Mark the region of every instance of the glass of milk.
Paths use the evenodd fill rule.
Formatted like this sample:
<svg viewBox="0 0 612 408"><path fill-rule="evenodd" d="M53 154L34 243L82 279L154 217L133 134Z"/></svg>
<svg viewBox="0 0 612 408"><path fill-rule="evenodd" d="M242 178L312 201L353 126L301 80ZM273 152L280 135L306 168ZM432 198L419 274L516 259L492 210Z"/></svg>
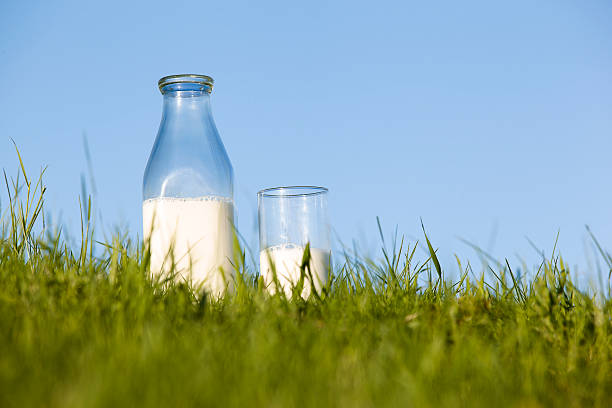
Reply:
<svg viewBox="0 0 612 408"><path fill-rule="evenodd" d="M151 273L164 279L170 276L179 281L187 281L218 298L232 288L234 275L233 260L234 215L233 198L233 169L213 120L210 105L210 96L213 86L213 79L204 75L185 74L168 76L160 79L158 85L163 97L163 108L160 126L145 171L143 183L143 237L151 252L150 265Z"/></svg>
<svg viewBox="0 0 612 408"><path fill-rule="evenodd" d="M264 189L258 193L258 206L260 253L260 272L267 289L271 294L281 289L289 299L295 287L299 282L302 275L304 278L301 297L309 298L313 285L318 294L327 281L330 270L331 254L328 212L328 188L311 186L292 186ZM309 268L303 267L304 254L308 244L310 255Z"/></svg>

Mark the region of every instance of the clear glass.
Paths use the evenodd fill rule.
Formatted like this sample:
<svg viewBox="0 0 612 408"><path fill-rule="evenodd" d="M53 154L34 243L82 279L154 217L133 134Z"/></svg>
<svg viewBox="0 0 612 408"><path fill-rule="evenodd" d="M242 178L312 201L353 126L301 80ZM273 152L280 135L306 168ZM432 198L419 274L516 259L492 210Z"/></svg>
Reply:
<svg viewBox="0 0 612 408"><path fill-rule="evenodd" d="M151 274L173 274L176 279L189 281L215 295L222 295L233 283L233 186L233 169L212 117L210 102L213 80L208 76L187 74L168 76L160 79L158 84L163 97L163 108L160 126L145 170L143 182L143 229L145 241L151 246Z"/></svg>
<svg viewBox="0 0 612 408"><path fill-rule="evenodd" d="M268 291L274 294L279 285L289 298L299 283L302 276L302 270L305 271L301 296L305 298L309 297L313 286L318 293L327 282L331 263L330 231L328 213L328 191L325 187L305 186L267 188L258 193L258 206L260 253L260 272ZM307 244L310 252L310 262L307 268L301 268Z"/></svg>

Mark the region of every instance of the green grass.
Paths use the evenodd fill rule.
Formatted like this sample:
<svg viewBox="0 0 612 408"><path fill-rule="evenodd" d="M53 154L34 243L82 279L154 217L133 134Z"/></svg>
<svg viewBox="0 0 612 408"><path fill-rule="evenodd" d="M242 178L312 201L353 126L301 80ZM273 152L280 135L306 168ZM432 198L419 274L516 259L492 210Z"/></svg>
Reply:
<svg viewBox="0 0 612 408"><path fill-rule="evenodd" d="M12 203L3 214L5 226L0 245L0 406L94 407L99 406L346 406L451 406L612 406L612 335L610 295L596 297L573 287L568 270L559 255L547 261L527 279L512 272L509 265L500 264L489 271L494 280L470 273L470 267L460 267L464 272L455 282L445 279L431 242L424 238L431 257L418 260L412 244L402 243L383 251L382 263L352 258L336 269L334 279L318 300L265 295L255 275L239 265L236 294L215 302L181 284L162 285L146 276L146 252L129 239L117 237L108 243L94 243L89 218L92 209L88 199L83 206L82 246L73 252L60 233L34 233L42 228L42 184L25 178L21 183L6 178ZM104 251L93 257L94 246Z"/></svg>

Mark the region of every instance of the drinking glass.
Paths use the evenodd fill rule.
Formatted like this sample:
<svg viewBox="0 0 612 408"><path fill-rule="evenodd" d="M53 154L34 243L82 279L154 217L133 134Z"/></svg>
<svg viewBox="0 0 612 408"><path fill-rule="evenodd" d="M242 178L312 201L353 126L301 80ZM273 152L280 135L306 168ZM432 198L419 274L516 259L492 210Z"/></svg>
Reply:
<svg viewBox="0 0 612 408"><path fill-rule="evenodd" d="M271 293L275 293L278 288L282 289L287 297L290 298L295 288L299 288L300 281L304 285L300 295L304 298L310 297L313 287L319 294L322 287L327 283L331 262L331 255L328 210L328 189L323 187L309 186L291 186L264 189L258 192L258 206L260 253L260 272L267 289ZM310 254L305 254L307 246Z"/></svg>

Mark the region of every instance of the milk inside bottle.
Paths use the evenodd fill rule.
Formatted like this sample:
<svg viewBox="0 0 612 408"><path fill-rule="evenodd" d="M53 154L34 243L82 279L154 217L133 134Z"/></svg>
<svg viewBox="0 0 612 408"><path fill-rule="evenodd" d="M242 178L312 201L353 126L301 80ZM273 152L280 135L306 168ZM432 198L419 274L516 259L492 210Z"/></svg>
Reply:
<svg viewBox="0 0 612 408"><path fill-rule="evenodd" d="M191 281L196 287L201 285L207 291L217 297L224 293L226 288L232 288L233 254L233 205L230 200L214 197L203 197L199 198L157 198L143 201L143 232L145 239L150 245L151 256L150 269L152 274L166 276L173 272L178 280Z"/></svg>

